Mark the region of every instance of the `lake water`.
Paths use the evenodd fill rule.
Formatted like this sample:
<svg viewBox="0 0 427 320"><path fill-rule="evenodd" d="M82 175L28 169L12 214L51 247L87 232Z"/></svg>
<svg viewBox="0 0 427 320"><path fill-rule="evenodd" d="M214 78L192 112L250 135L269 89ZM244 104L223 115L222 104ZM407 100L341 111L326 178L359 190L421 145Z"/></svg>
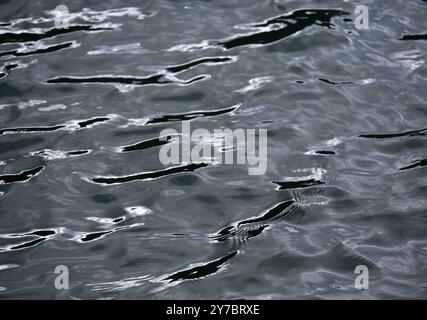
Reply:
<svg viewBox="0 0 427 320"><path fill-rule="evenodd" d="M303 1L265 0L53 1L1 0L0 5L0 299L386 299L427 298L427 140L426 1ZM190 121L192 129L268 129L268 166L264 175L248 175L248 166L190 163L172 167L159 162L160 132L168 128L180 131L183 121ZM355 5L364 3L369 10L369 30L355 28ZM362 265L369 271L369 290L355 288L356 267ZM57 290L58 265L69 271L69 290ZM58 21L60 3L70 10L66 20Z"/></svg>

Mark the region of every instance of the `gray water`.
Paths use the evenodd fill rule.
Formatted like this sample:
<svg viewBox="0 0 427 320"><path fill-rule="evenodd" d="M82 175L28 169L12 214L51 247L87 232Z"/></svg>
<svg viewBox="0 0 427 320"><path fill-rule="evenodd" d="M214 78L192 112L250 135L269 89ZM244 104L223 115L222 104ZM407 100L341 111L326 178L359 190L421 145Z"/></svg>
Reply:
<svg viewBox="0 0 427 320"><path fill-rule="evenodd" d="M368 1L200 0L121 1L0 1L0 298L7 299L362 299L427 298L426 130L427 126L426 90L427 2L419 0ZM248 175L248 165L184 165L172 172L159 161L159 133L165 128L181 129L181 120L190 121L192 128L268 129L268 167L265 175ZM364 3L369 9L369 30L355 29L355 5ZM55 28L54 7L65 3L71 15L68 28ZM356 290L354 270L360 264L369 269L369 289ZM55 288L56 266L65 265L69 271L69 291ZM112 184L101 183L111 177L120 178Z"/></svg>

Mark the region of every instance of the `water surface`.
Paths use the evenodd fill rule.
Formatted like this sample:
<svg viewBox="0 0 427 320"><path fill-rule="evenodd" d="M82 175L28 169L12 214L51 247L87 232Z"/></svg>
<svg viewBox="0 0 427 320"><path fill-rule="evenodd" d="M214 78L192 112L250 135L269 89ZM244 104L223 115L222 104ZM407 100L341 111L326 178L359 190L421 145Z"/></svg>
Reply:
<svg viewBox="0 0 427 320"><path fill-rule="evenodd" d="M426 182L427 136L426 2L421 0L369 1L370 30L357 30L353 24L355 4L349 1L162 0L156 1L4 1L0 1L0 299L307 299L383 299L427 297ZM167 167L159 161L160 142L159 133L165 128L181 129L181 121L191 121L191 128L268 129L268 171L262 176L249 176L246 165L185 164ZM55 266L66 265L70 272L70 290L55 290ZM356 265L366 265L370 272L369 290L357 290L354 285ZM55 6L67 4L71 17L69 29L55 28Z"/></svg>

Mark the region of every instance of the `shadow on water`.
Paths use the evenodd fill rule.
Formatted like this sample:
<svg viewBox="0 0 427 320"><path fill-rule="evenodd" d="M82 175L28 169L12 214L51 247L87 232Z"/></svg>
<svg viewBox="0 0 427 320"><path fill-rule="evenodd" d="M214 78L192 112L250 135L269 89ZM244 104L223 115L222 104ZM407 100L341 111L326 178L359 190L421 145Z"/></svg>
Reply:
<svg viewBox="0 0 427 320"><path fill-rule="evenodd" d="M8 32L0 34L0 44L13 43L36 41L54 37L59 35L71 33L81 31L92 32L99 31L114 30L110 28L104 28L87 25L75 25L73 26L69 26L66 30L65 28L59 29L56 28L52 29L44 30L44 32L36 33L24 32L14 33Z"/></svg>
<svg viewBox="0 0 427 320"><path fill-rule="evenodd" d="M29 180L35 176L42 171L45 167L43 166L39 166L37 167L32 169L26 170L21 171L20 173L12 174L8 174L0 175L0 183L5 184L20 182L25 182Z"/></svg>
<svg viewBox="0 0 427 320"><path fill-rule="evenodd" d="M207 166L209 164L201 163L193 164L173 167L161 170L149 172L145 172L131 175L114 177L101 177L93 178L92 180L94 183L106 185L119 184L135 181L147 181L181 173L192 172L200 168Z"/></svg>
<svg viewBox="0 0 427 320"><path fill-rule="evenodd" d="M47 80L47 83L96 83L101 84L103 83L132 85L136 86L157 85L165 85L170 84L187 85L207 79L207 75L202 75L194 77L188 80L181 80L171 75L185 71L202 64L214 65L227 63L235 61L235 57L206 57L179 65L166 67L165 69L157 74L151 75L144 77L118 76L113 75L80 77L59 77Z"/></svg>
<svg viewBox="0 0 427 320"><path fill-rule="evenodd" d="M398 170L407 170L419 167L422 167L427 166L427 159L421 159L423 160L419 160L415 161L409 165L401 168Z"/></svg>
<svg viewBox="0 0 427 320"><path fill-rule="evenodd" d="M156 118L152 118L147 121L146 124L151 124L167 122L180 121L189 120L200 117L207 117L221 115L223 114L232 112L236 110L240 106L233 106L233 107L222 109L210 111L198 111L187 113L178 114L164 115Z"/></svg>
<svg viewBox="0 0 427 320"><path fill-rule="evenodd" d="M383 139L394 138L398 137L411 136L422 136L427 135L427 128L423 128L425 129L414 130L396 133L373 134L362 134L358 136L364 138Z"/></svg>
<svg viewBox="0 0 427 320"><path fill-rule="evenodd" d="M318 185L325 184L322 181L314 179L308 179L306 180L293 181L283 182L272 182L280 186L279 187L278 190L294 189L301 188L305 188Z"/></svg>
<svg viewBox="0 0 427 320"><path fill-rule="evenodd" d="M74 42L67 42L65 43L49 46L45 48L38 49L31 51L21 51L15 50L0 52L0 57L2 56L6 56L11 55L17 57L22 57L40 54L43 54L50 53L68 48L74 45Z"/></svg>
<svg viewBox="0 0 427 320"><path fill-rule="evenodd" d="M221 46L228 50L236 47L251 45L263 45L273 43L288 37L304 29L313 25L323 26L329 28L333 28L333 25L330 20L335 16L348 15L348 12L337 10L297 10L292 13L269 19L261 23L259 23L244 25L249 29L258 29L258 32L237 36L229 40L219 41L213 41L212 44Z"/></svg>
<svg viewBox="0 0 427 320"><path fill-rule="evenodd" d="M131 145L123 146L116 148L119 152L123 153L137 151L155 147L163 145L168 143L172 141L172 138L179 136L180 135L168 135L170 136L165 136L157 138L150 139L138 142Z"/></svg>
<svg viewBox="0 0 427 320"><path fill-rule="evenodd" d="M164 281L173 282L183 280L189 280L201 278L215 273L221 269L225 264L227 262L237 255L239 253L236 251L233 252L225 256L213 261L205 263L201 263L201 264L195 267L180 271L173 274L163 279Z"/></svg>
<svg viewBox="0 0 427 320"><path fill-rule="evenodd" d="M107 122L112 119L108 117L95 117L90 119L78 121L74 121L69 123L49 126L29 127L24 127L6 128L0 129L0 135L5 134L31 133L56 131L62 129L72 128L76 129L82 129L87 128L97 123Z"/></svg>

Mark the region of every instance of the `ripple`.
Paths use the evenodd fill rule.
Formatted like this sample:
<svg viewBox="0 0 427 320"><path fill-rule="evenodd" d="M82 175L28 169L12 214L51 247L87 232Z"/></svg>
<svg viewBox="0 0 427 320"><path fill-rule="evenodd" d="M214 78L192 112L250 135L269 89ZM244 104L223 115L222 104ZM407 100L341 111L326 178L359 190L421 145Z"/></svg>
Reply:
<svg viewBox="0 0 427 320"><path fill-rule="evenodd" d="M0 33L0 44L12 43L27 42L32 42L54 37L59 35L72 33L81 31L90 32L113 30L110 28L100 27L96 27L89 25L74 25L69 27L66 29L39 29L38 32L24 32L14 33L10 32Z"/></svg>
<svg viewBox="0 0 427 320"><path fill-rule="evenodd" d="M427 166L427 159L421 159L423 160L418 160L413 162L409 165L401 168L398 170L407 170L419 167L422 167Z"/></svg>
<svg viewBox="0 0 427 320"><path fill-rule="evenodd" d="M19 265L17 264L3 264L5 265L0 265L0 271L11 269L19 267Z"/></svg>
<svg viewBox="0 0 427 320"><path fill-rule="evenodd" d="M409 136L422 136L427 135L427 128L423 128L425 129L422 129L407 131L397 133L393 133L373 134L362 134L358 137L367 138L384 139L400 137Z"/></svg>
<svg viewBox="0 0 427 320"><path fill-rule="evenodd" d="M151 124L167 122L180 121L189 120L200 117L207 117L220 115L228 113L231 113L237 110L240 106L241 105L237 105L232 107L223 109L219 109L210 111L197 111L186 113L166 115L160 116L162 117L152 118L147 120L146 124Z"/></svg>
<svg viewBox="0 0 427 320"><path fill-rule="evenodd" d="M139 227L144 225L144 223L135 223L135 224L123 226L120 226L110 230L94 232L85 233L81 233L81 235L75 240L78 242L83 243L87 243L103 239L104 238L108 235L124 230L132 228Z"/></svg>
<svg viewBox="0 0 427 320"><path fill-rule="evenodd" d="M260 216L239 221L222 229L215 234L211 235L211 239L219 242L231 239L245 240L260 235L265 230L266 230L270 223L276 220L288 218L297 213L299 211L294 209L295 200L288 200L275 205L261 214Z"/></svg>
<svg viewBox="0 0 427 320"><path fill-rule="evenodd" d="M30 180L32 178L38 175L45 167L46 166L39 166L32 169L24 170L19 173L13 174L6 174L0 175L0 184L7 184L19 182L26 182Z"/></svg>
<svg viewBox="0 0 427 320"><path fill-rule="evenodd" d="M314 179L310 179L306 180L300 180L281 182L272 182L279 185L278 190L294 189L305 188L319 185L324 184L324 182Z"/></svg>
<svg viewBox="0 0 427 320"><path fill-rule="evenodd" d="M47 240L46 238L41 238L37 239L27 242L15 246L11 246L11 247L7 249L11 251L25 249L33 247Z"/></svg>
<svg viewBox="0 0 427 320"><path fill-rule="evenodd" d="M59 77L47 80L47 83L66 83L70 84L75 83L86 84L84 83L107 84L122 84L135 86L158 85L174 84L183 85L188 85L200 81L207 79L207 76L205 75L198 76L188 80L181 80L171 76L161 74L159 75L154 75L146 77L117 76L115 75L106 75L87 77Z"/></svg>
<svg viewBox="0 0 427 320"><path fill-rule="evenodd" d="M237 57L231 57L227 56L221 57L222 56L218 57L206 57L202 58L183 64L180 65L167 67L165 70L168 72L174 73L178 73L192 69L192 68L202 64L212 65L228 63L235 62L237 59Z"/></svg>
<svg viewBox="0 0 427 320"><path fill-rule="evenodd" d="M134 143L135 144L113 148L117 152L123 153L137 151L155 147L163 145L168 143L172 141L173 138L178 136L180 135L171 135L167 136L164 136L157 138L150 139Z"/></svg>
<svg viewBox="0 0 427 320"><path fill-rule="evenodd" d="M336 16L348 15L348 12L337 10L297 10L288 14L268 19L260 23L247 24L239 27L242 29L258 30L256 32L238 35L226 40L206 41L199 44L187 45L180 45L170 48L169 51L188 51L201 50L216 47L221 47L228 50L238 47L245 46L264 45L273 43L284 39L295 34L304 29L313 25L322 26L329 28L334 28L331 19Z"/></svg>
<svg viewBox="0 0 427 320"><path fill-rule="evenodd" d="M91 150L77 150L67 151L59 150L43 149L45 150L31 152L30 155L35 156L39 156L47 160L51 160L64 159L76 157L80 156L85 155L91 152Z"/></svg>
<svg viewBox="0 0 427 320"><path fill-rule="evenodd" d="M151 52L142 48L140 43L128 43L130 44L125 44L113 46L101 46L97 48L97 50L88 51L87 54L90 55L116 54L140 54L147 53Z"/></svg>
<svg viewBox="0 0 427 320"><path fill-rule="evenodd" d="M238 254L238 251L235 251L225 256L213 261L205 263L200 263L195 266L172 274L164 278L163 281L172 282L187 280L192 280L202 278L213 274L217 272L222 268L223 268L226 263Z"/></svg>
<svg viewBox="0 0 427 320"><path fill-rule="evenodd" d="M329 84L336 85L354 84L356 83L352 81L334 81L327 79L323 78L319 78L318 80Z"/></svg>
<svg viewBox="0 0 427 320"><path fill-rule="evenodd" d="M257 77L249 80L249 85L235 91L239 93L244 93L257 90L261 88L267 84L270 83L274 81L274 78L270 76L266 76L262 77Z"/></svg>
<svg viewBox="0 0 427 320"><path fill-rule="evenodd" d="M138 20L142 20L150 15L148 13L144 15L141 11L139 7L123 7L121 8L116 8L105 10L95 10L88 8L83 8L81 11L73 13L74 12L69 12L67 16L68 21L72 21L78 19L88 22L96 23L103 22L111 18L122 17L133 17ZM55 10L50 10L49 14L53 17L47 21L52 21L62 15L62 12Z"/></svg>
<svg viewBox="0 0 427 320"><path fill-rule="evenodd" d="M158 74L151 75L146 77L140 77L109 75L105 75L81 77L58 77L47 80L47 83L52 83L56 84L61 83L78 83L82 84L87 83L110 84L116 84L134 86L161 85L173 84L182 85L189 85L209 78L209 75L200 75L187 80L182 80L177 78L172 74L183 72L202 64L211 65L230 63L236 61L237 57L205 57L179 65L166 67L165 69Z"/></svg>
<svg viewBox="0 0 427 320"><path fill-rule="evenodd" d="M95 117L90 119L82 120L72 120L63 124L48 126L28 127L24 127L6 128L0 129L0 135L5 134L33 133L40 132L50 132L60 130L65 130L72 131L87 128L91 128L98 123L100 123L112 120L112 117Z"/></svg>
<svg viewBox="0 0 427 320"><path fill-rule="evenodd" d="M46 132L55 131L60 129L65 128L65 125L57 125L55 126L49 126L29 127L24 127L8 128L0 129L0 135L4 134L25 133L42 132Z"/></svg>
<svg viewBox="0 0 427 320"><path fill-rule="evenodd" d="M208 164L202 163L197 164L192 164L180 166L172 167L166 169L155 171L148 172L144 172L136 174L124 176L119 176L101 177L93 178L90 180L97 184L108 185L121 184L129 182L138 181L149 181L167 176L188 172L192 172L200 168L208 166Z"/></svg>
<svg viewBox="0 0 427 320"><path fill-rule="evenodd" d="M43 54L50 53L62 50L68 48L75 48L79 45L75 42L66 42L66 43L44 46L38 45L38 48L35 50L24 50L20 49L8 51L0 52L0 57L3 56L7 56L22 57L40 54Z"/></svg>
<svg viewBox="0 0 427 320"><path fill-rule="evenodd" d="M407 40L405 41L412 40L427 40L427 34L416 34L414 35L406 35L402 36L399 40Z"/></svg>

